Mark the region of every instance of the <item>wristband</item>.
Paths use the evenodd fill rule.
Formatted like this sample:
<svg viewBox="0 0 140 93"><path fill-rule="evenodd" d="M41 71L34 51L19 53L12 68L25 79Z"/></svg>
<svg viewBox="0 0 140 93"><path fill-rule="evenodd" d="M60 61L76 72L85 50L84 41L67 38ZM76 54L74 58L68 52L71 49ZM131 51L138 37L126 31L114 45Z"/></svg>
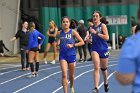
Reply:
<svg viewBox="0 0 140 93"><path fill-rule="evenodd" d="M73 45L74 49L76 47L74 43Z"/></svg>

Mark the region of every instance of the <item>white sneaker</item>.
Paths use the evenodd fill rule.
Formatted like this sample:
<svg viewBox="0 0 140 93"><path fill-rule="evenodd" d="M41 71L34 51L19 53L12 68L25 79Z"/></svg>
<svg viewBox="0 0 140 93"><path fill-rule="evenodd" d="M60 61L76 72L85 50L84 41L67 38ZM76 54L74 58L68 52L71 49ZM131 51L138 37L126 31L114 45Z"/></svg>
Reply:
<svg viewBox="0 0 140 93"><path fill-rule="evenodd" d="M47 64L46 58L45 60L44 58L44 63Z"/></svg>
<svg viewBox="0 0 140 93"><path fill-rule="evenodd" d="M35 75L35 77L38 77L38 72L36 72Z"/></svg>
<svg viewBox="0 0 140 93"><path fill-rule="evenodd" d="M51 64L55 64L55 60L54 59L51 63L50 61Z"/></svg>
<svg viewBox="0 0 140 93"><path fill-rule="evenodd" d="M75 93L73 86L71 89L70 87L70 93Z"/></svg>
<svg viewBox="0 0 140 93"><path fill-rule="evenodd" d="M34 78L35 76L35 74L30 74L32 75L27 76L27 78Z"/></svg>

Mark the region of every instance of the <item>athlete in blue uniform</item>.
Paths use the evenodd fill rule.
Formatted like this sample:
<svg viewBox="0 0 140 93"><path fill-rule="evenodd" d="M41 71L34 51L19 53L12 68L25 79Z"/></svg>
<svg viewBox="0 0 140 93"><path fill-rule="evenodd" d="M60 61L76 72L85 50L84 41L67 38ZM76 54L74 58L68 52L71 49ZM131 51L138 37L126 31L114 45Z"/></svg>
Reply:
<svg viewBox="0 0 140 93"><path fill-rule="evenodd" d="M69 28L70 24L70 19L67 17L63 17L62 20L62 30L60 32L60 50L59 59L61 67L62 73L62 82L64 93L68 93L68 85L67 74L67 69L69 69L68 71L69 71L70 87L71 93L75 93L74 90L74 78L75 68L76 56L76 52L75 47L79 46L84 45L84 41L82 39L76 31ZM76 43L74 42L74 38L72 37L74 37L80 42Z"/></svg>
<svg viewBox="0 0 140 93"><path fill-rule="evenodd" d="M39 49L40 49L43 42L45 38L45 36L35 29L35 23L33 22L32 21L29 25L30 34L29 37L28 49L29 51L29 60L31 71L32 74L28 76L30 78L38 76L39 64ZM36 63L35 68L35 72L34 69L34 63L33 65L34 60ZM41 38L39 43L38 41L39 36L40 37Z"/></svg>
<svg viewBox="0 0 140 93"><path fill-rule="evenodd" d="M108 46L107 41L109 38L108 31L106 25L100 22L100 20L102 16L100 12L99 11L95 11L93 14L93 23L94 23L93 27L90 28L90 32L92 33L92 38L91 53L92 58L94 66L94 81L95 87L92 91L94 92L92 93L98 93L98 87L100 75L100 66L103 73L104 81L104 86L105 92L108 92L109 88L108 87L108 83L107 78L108 74L107 72L108 58L109 54L108 50Z"/></svg>

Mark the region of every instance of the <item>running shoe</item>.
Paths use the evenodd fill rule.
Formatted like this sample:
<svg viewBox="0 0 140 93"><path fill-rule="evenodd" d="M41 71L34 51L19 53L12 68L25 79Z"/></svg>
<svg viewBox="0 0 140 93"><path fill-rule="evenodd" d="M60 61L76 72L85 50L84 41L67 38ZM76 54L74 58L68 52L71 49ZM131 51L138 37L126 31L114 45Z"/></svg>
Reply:
<svg viewBox="0 0 140 93"><path fill-rule="evenodd" d="M35 75L35 77L38 77L38 72L36 72Z"/></svg>
<svg viewBox="0 0 140 93"><path fill-rule="evenodd" d="M49 63L54 64L56 63L54 59L52 62Z"/></svg>
<svg viewBox="0 0 140 93"><path fill-rule="evenodd" d="M75 93L73 86L71 89L70 87L70 93Z"/></svg>
<svg viewBox="0 0 140 93"><path fill-rule="evenodd" d="M35 74L30 74L32 75L27 76L27 78L34 78L35 76Z"/></svg>
<svg viewBox="0 0 140 93"><path fill-rule="evenodd" d="M95 89L92 89L92 93L98 93L98 89L97 88L93 88Z"/></svg>
<svg viewBox="0 0 140 93"><path fill-rule="evenodd" d="M108 84L104 84L104 88L105 92L108 92L109 91L109 87Z"/></svg>
<svg viewBox="0 0 140 93"><path fill-rule="evenodd" d="M44 59L44 63L46 64L49 63L45 60L47 59Z"/></svg>

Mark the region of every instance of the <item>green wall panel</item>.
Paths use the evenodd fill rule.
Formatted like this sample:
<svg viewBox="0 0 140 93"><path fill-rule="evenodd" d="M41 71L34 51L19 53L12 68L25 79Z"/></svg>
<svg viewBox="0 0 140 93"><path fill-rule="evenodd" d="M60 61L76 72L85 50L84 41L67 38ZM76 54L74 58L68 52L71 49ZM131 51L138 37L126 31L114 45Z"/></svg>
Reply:
<svg viewBox="0 0 140 93"><path fill-rule="evenodd" d="M137 5L135 4L131 4L127 5L108 5L110 6L106 5L98 6L82 7L73 7L63 8L59 8L55 7L57 8L46 7L42 7L40 11L40 19L43 29L43 34L47 35L46 34L46 30L47 31L49 25L49 21L52 20L54 20L57 26L60 27L61 21L61 17L65 16L69 16L72 19L76 19L78 22L80 19L84 19L84 20L87 27L87 21L86 21L87 19L92 17L92 14L94 10L98 10L102 12L103 16L123 15L127 15L128 20L128 24L126 25L119 25L118 27L119 31L119 35L120 34L124 36L128 36L132 33L130 33L131 29L131 25L130 18L132 16L136 17L138 8L138 3ZM107 26L109 31L110 39L111 41L112 36L111 34L116 32L116 26ZM45 47L48 40L47 36L44 44Z"/></svg>

